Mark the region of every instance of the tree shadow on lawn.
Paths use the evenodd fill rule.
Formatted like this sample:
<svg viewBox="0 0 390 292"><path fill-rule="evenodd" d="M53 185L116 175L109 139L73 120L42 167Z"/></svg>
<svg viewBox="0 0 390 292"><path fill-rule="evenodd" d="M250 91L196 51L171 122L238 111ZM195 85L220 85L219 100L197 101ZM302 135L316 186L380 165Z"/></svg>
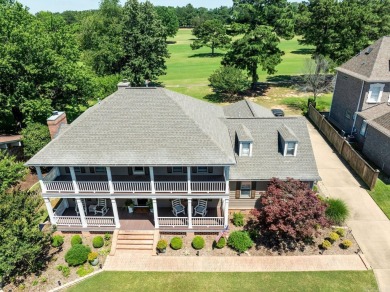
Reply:
<svg viewBox="0 0 390 292"><path fill-rule="evenodd" d="M178 42L174 41L166 41L167 44L175 44Z"/></svg>
<svg viewBox="0 0 390 292"><path fill-rule="evenodd" d="M214 55L213 55L210 53L198 53L200 54L195 54L188 57L191 58L212 58L221 57L225 55L222 53L214 53Z"/></svg>
<svg viewBox="0 0 390 292"><path fill-rule="evenodd" d="M292 54L305 55L310 55L314 53L314 49L304 48L302 48L297 50L291 51Z"/></svg>
<svg viewBox="0 0 390 292"><path fill-rule="evenodd" d="M274 75L272 76L268 76L266 79L267 82L274 83L278 86L281 87L287 87L296 86L300 85L304 83L303 76L299 75Z"/></svg>

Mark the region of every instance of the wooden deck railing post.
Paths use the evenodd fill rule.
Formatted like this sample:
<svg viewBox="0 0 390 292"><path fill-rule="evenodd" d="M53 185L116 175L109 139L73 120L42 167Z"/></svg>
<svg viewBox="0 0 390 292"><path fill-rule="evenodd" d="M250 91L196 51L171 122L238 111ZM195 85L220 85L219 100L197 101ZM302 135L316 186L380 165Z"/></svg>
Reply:
<svg viewBox="0 0 390 292"><path fill-rule="evenodd" d="M188 228L191 228L189 229L193 228L192 221L192 200L190 197L188 200L188 206L187 210L188 214Z"/></svg>

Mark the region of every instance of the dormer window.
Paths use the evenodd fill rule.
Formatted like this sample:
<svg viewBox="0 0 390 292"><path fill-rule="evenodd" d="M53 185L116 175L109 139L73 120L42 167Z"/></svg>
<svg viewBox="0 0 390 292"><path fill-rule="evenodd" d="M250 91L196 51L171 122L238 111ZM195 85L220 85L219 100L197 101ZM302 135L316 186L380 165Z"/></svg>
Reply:
<svg viewBox="0 0 390 292"><path fill-rule="evenodd" d="M241 152L240 156L250 156L251 153L250 148L251 148L250 145L252 143L244 142L239 144L241 144Z"/></svg>
<svg viewBox="0 0 390 292"><path fill-rule="evenodd" d="M282 154L284 156L297 156L298 140L297 136L295 134L290 128L283 124L278 130L279 138L279 150Z"/></svg>
<svg viewBox="0 0 390 292"><path fill-rule="evenodd" d="M239 156L244 156L248 157L252 156L253 140L253 138L248 128L243 125L241 125L237 128L236 133L236 142L238 147L237 151Z"/></svg>
<svg viewBox="0 0 390 292"><path fill-rule="evenodd" d="M296 154L297 142L286 142L285 145L285 149L284 156L296 156Z"/></svg>
<svg viewBox="0 0 390 292"><path fill-rule="evenodd" d="M372 84L371 86L370 84L370 89L368 94L367 103L377 103L381 102L381 98L383 93L384 85L385 84Z"/></svg>

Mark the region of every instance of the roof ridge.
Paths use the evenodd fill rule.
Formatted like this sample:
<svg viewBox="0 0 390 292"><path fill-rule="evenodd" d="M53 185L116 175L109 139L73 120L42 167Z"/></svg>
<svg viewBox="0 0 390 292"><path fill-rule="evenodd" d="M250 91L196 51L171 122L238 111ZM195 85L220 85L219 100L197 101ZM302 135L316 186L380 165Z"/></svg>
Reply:
<svg viewBox="0 0 390 292"><path fill-rule="evenodd" d="M245 98L245 101L247 105L253 116L253 117L257 117L255 114L253 109L249 102L249 100Z"/></svg>

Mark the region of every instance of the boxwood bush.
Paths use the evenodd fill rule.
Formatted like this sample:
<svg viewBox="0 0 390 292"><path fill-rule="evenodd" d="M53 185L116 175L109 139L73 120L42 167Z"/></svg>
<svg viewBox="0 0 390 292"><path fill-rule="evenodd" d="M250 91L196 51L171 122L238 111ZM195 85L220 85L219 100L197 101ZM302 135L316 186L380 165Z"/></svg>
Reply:
<svg viewBox="0 0 390 292"><path fill-rule="evenodd" d="M329 234L328 241L331 241L329 242L333 243L338 240L339 240L340 237L339 236L336 232L332 232Z"/></svg>
<svg viewBox="0 0 390 292"><path fill-rule="evenodd" d="M343 200L339 199L328 199L327 202L328 205L326 210L325 213L327 217L331 222L335 224L340 225L348 218L349 214L349 210L346 204Z"/></svg>
<svg viewBox="0 0 390 292"><path fill-rule="evenodd" d="M104 244L104 240L102 236L97 236L93 238L93 242L92 243L94 248L101 248Z"/></svg>
<svg viewBox="0 0 390 292"><path fill-rule="evenodd" d="M239 212L240 213L233 213L233 224L238 227L243 226L244 224L244 218L243 214Z"/></svg>
<svg viewBox="0 0 390 292"><path fill-rule="evenodd" d="M179 237L175 237L171 239L170 245L172 249L177 250L181 249L183 244L183 242L181 238Z"/></svg>
<svg viewBox="0 0 390 292"><path fill-rule="evenodd" d="M51 245L54 247L58 247L62 246L62 245L64 242L64 237L59 235L54 235L51 239Z"/></svg>
<svg viewBox="0 0 390 292"><path fill-rule="evenodd" d="M222 237L217 241L219 242L214 241L214 247L219 248L217 249L221 249L226 246L226 239L223 237Z"/></svg>
<svg viewBox="0 0 390 292"><path fill-rule="evenodd" d="M346 239L344 240L343 240L342 244L341 244L344 249L348 249L349 248L353 245L352 241Z"/></svg>
<svg viewBox="0 0 390 292"><path fill-rule="evenodd" d="M68 264L70 266L77 266L82 264L86 262L88 258L88 255L91 251L91 249L87 246L80 244L75 244L75 245L71 247L68 251L65 256L65 260Z"/></svg>
<svg viewBox="0 0 390 292"><path fill-rule="evenodd" d="M326 250L331 248L332 247L332 243L330 241L326 240L324 240L321 245L322 248Z"/></svg>
<svg viewBox="0 0 390 292"><path fill-rule="evenodd" d="M82 244L82 240L81 236L76 234L77 235L72 236L71 241L71 245L72 247L78 244Z"/></svg>
<svg viewBox="0 0 390 292"><path fill-rule="evenodd" d="M253 244L253 242L250 237L247 231L234 231L229 235L228 242L227 242L230 247L237 251L242 253L243 252L247 251Z"/></svg>
<svg viewBox="0 0 390 292"><path fill-rule="evenodd" d="M199 250L203 248L204 248L205 244L205 241L203 237L201 236L195 236L192 242L192 244L193 248Z"/></svg>

